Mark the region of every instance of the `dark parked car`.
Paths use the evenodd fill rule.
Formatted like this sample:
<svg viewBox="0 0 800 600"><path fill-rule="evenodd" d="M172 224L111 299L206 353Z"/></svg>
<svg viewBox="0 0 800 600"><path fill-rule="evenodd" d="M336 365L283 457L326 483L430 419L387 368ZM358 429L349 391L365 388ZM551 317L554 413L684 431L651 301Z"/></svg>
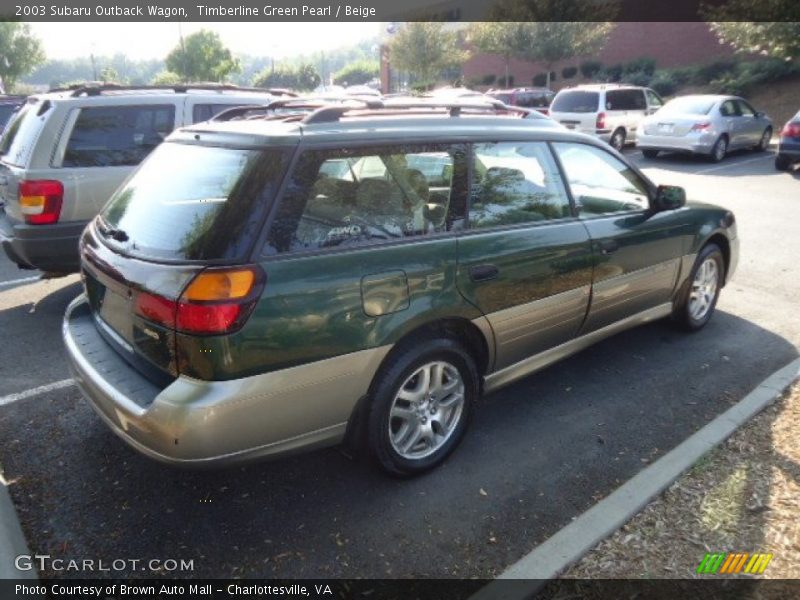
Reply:
<svg viewBox="0 0 800 600"><path fill-rule="evenodd" d="M364 447L392 474L418 473L441 463L463 437L476 399L627 328L668 316L687 330L700 330L711 319L719 293L736 268L739 247L732 213L709 204L686 204L682 188L657 186L614 150L594 138L508 116L508 107L436 105L326 106L307 114L213 121L177 130L153 152L84 231L80 244L85 292L68 307L62 330L75 381L110 428L136 449L156 459L179 465L225 464L345 441L356 448Z"/></svg>
<svg viewBox="0 0 800 600"><path fill-rule="evenodd" d="M500 101L508 105L535 109L545 114L548 114L550 105L556 93L547 88L515 88L513 89L490 90L485 94Z"/></svg>
<svg viewBox="0 0 800 600"><path fill-rule="evenodd" d="M775 167L779 170L787 170L795 163L800 162L800 111L784 126L780 133L779 145L775 161Z"/></svg>
<svg viewBox="0 0 800 600"><path fill-rule="evenodd" d="M6 125L9 121L11 117L25 102L25 96L0 95L0 134L2 133Z"/></svg>

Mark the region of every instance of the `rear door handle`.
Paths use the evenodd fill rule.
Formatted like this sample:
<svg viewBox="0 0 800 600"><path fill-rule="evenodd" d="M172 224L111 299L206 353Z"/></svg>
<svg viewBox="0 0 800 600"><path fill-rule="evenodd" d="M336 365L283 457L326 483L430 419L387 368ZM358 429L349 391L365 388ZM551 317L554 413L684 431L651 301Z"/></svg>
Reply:
<svg viewBox="0 0 800 600"><path fill-rule="evenodd" d="M619 244L616 240L610 239L608 240L602 240L597 242L597 246L601 254L607 255L611 254L615 252L619 249Z"/></svg>
<svg viewBox="0 0 800 600"><path fill-rule="evenodd" d="M499 274L499 270L495 265L489 264L479 265L470 267L469 270L470 279L474 282L490 280L496 278Z"/></svg>

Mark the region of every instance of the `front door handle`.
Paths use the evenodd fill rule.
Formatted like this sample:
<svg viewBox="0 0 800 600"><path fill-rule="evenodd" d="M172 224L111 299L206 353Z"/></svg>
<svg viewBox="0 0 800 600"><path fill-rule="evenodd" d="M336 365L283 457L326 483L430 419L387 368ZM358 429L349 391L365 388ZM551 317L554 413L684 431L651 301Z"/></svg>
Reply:
<svg viewBox="0 0 800 600"><path fill-rule="evenodd" d="M619 249L619 243L615 240L609 239L598 241L596 244L601 254L606 255L611 254L615 252Z"/></svg>
<svg viewBox="0 0 800 600"><path fill-rule="evenodd" d="M470 279L474 282L491 280L495 278L499 275L499 269L495 265L489 264L483 264L481 265L473 266L469 268Z"/></svg>

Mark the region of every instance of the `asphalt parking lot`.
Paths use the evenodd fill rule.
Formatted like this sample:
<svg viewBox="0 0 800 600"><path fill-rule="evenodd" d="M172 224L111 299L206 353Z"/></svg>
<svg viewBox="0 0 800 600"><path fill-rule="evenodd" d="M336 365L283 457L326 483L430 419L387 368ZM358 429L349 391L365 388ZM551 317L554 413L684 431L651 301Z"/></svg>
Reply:
<svg viewBox="0 0 800 600"><path fill-rule="evenodd" d="M493 577L626 480L736 402L769 374L796 358L800 337L797 297L800 293L800 235L800 174L775 172L771 154L740 153L715 166L698 159L668 156L650 161L631 149L629 154L656 182L684 185L691 199L710 201L731 208L737 215L742 255L736 277L723 292L715 317L703 332L686 336L659 322L623 333L480 401L470 433L458 451L439 469L412 481L387 478L366 461L351 460L335 449L224 471L186 472L163 466L136 454L113 435L71 385L60 338L61 316L68 302L81 291L77 276L41 282L0 258L0 463L32 552L68 559L192 559L195 570L181 575L216 577ZM91 576L87 573L44 571L42 576ZM128 570L98 575L152 575Z"/></svg>

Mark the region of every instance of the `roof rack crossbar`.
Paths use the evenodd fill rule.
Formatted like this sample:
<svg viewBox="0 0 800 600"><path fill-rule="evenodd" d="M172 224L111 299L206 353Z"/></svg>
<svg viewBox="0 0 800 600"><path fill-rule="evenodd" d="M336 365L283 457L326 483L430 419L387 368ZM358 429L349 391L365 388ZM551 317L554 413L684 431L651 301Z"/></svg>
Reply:
<svg viewBox="0 0 800 600"><path fill-rule="evenodd" d="M110 83L94 84L88 83L76 84L62 88L53 89L52 92L69 91L73 97L84 95L91 96L100 95L104 92L161 90L181 93L191 90L226 91L254 92L282 96L298 97L296 93L282 88L270 88L244 87L235 85L209 82L211 83L194 83L167 85L125 85Z"/></svg>
<svg viewBox="0 0 800 600"><path fill-rule="evenodd" d="M364 101L364 107L350 106L324 106L305 117L302 122L307 125L312 124L338 121L350 111L360 111L359 116L366 116L365 112L369 114L401 114L405 111L413 110L422 115L425 110L436 109L447 110L451 117L460 117L464 111L492 113L496 114L514 112L522 115L528 114L528 110L517 107L509 106L499 101L463 102L433 102L429 101L411 102L395 102L385 103L381 101Z"/></svg>

